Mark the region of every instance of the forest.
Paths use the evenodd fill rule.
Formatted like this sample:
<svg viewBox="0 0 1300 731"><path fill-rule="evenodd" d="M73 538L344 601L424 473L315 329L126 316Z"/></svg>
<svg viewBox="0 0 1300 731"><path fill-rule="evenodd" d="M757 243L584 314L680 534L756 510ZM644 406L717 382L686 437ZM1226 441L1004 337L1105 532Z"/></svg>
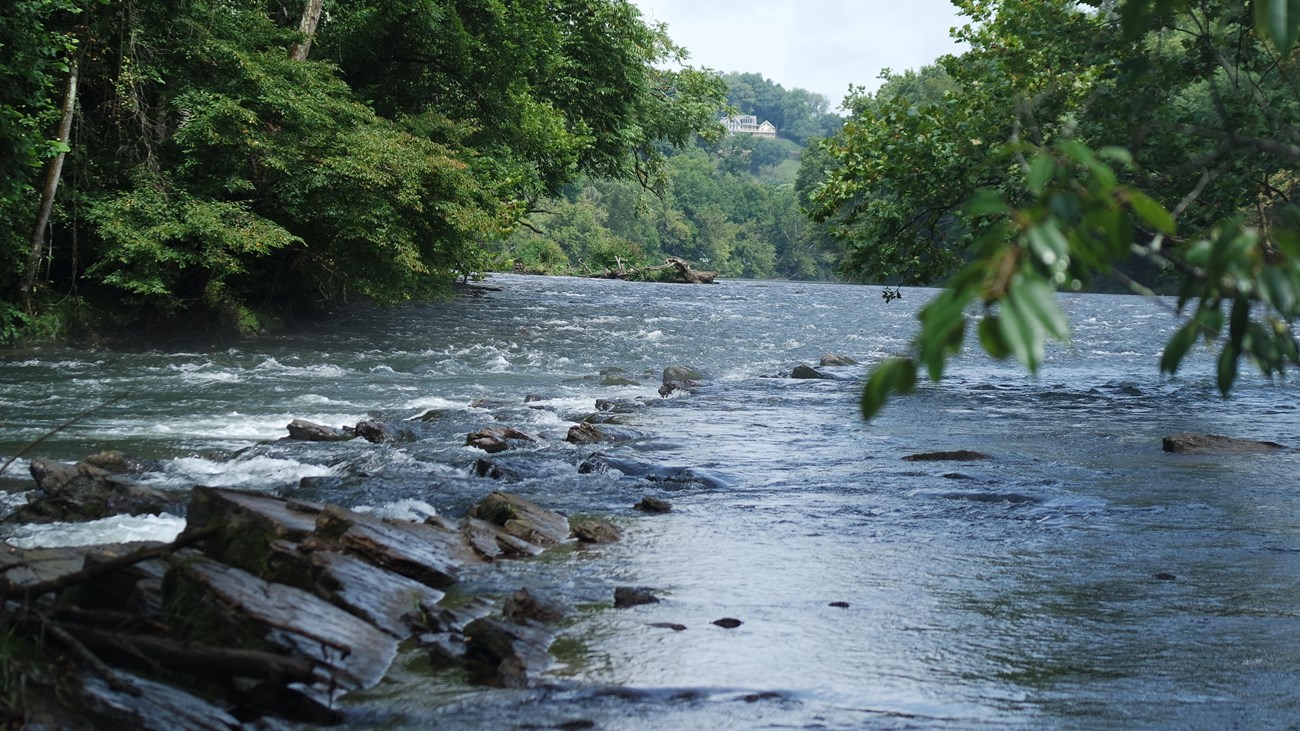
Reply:
<svg viewBox="0 0 1300 731"><path fill-rule="evenodd" d="M667 147L685 145L700 134L715 135L726 86L715 74L675 65L685 57L660 26L645 23L634 6L619 0L295 3L62 0L17 0L0 8L0 73L6 80L0 99L0 338L54 338L112 328L254 333L282 318L362 299L387 304L437 295L452 281L487 271L497 242L537 205L579 178L632 180L650 190L664 187Z"/></svg>
<svg viewBox="0 0 1300 731"><path fill-rule="evenodd" d="M284 318L364 299L385 305L438 295L453 280L498 270L586 274L677 255L729 277L857 280L893 284L949 284L948 291L925 311L912 356L884 364L864 404L871 413L889 392L910 390L921 365L935 379L972 328L984 349L1035 370L1048 340L1066 340L1070 329L1053 293L1087 288L1106 276L1134 292L1173 291L1186 318L1161 367L1170 374L1198 340L1217 344L1222 388L1228 391L1243 360L1273 374L1300 361L1290 324L1300 310L1300 240L1295 200L1300 141L1295 35L1299 11L1292 0L956 1L967 22L952 32L968 49L921 69L884 73L879 90L851 92L839 116L824 97L747 72L724 73L682 65L688 54L630 4L617 0L305 3L18 0L0 11L0 68L8 81L0 107L0 339L65 337L80 330L171 327L204 332L255 332ZM719 119L741 112L776 124L777 140L723 134Z"/></svg>
<svg viewBox="0 0 1300 731"><path fill-rule="evenodd" d="M842 117L829 111L826 97L798 88L789 90L757 73L732 73L720 76L726 85L728 110L774 123L779 133L776 139L740 134L701 136L677 148L665 148L665 186L653 191L635 180L581 177L559 195L536 206L500 250L501 259L520 270L533 273L586 275L662 264L666 256L681 257L729 278L823 280L836 277L841 247L829 234L829 227L808 219L802 202L818 179L801 176L801 162L808 147L840 130Z"/></svg>

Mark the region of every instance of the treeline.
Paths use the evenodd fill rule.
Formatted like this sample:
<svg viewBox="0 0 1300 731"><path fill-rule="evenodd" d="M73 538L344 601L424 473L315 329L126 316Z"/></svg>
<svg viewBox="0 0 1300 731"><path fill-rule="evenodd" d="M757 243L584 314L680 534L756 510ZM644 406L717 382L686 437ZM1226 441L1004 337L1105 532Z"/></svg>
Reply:
<svg viewBox="0 0 1300 731"><path fill-rule="evenodd" d="M738 134L715 140L700 139L677 150L666 150L665 186L654 193L636 181L585 179L564 189L562 195L540 202L501 248L501 267L548 274L597 274L627 266L661 265L667 256L677 256L727 277L821 280L835 277L840 247L822 225L812 223L803 212L803 201L815 179L798 177L806 143L838 131L843 119L827 111L827 99L802 89L787 90L756 73L724 74L731 108L777 124L780 136L774 140Z"/></svg>
<svg viewBox="0 0 1300 731"><path fill-rule="evenodd" d="M727 87L716 75L677 66L683 52L625 0L361 0L319 1L10 0L0 6L0 293L0 341L24 332L56 336L78 321L95 328L121 323L200 329L255 329L280 314L364 297L386 303L430 295L454 279L491 268L498 241L543 200L558 195L577 178L634 180L650 188L664 187L666 150L715 133Z"/></svg>

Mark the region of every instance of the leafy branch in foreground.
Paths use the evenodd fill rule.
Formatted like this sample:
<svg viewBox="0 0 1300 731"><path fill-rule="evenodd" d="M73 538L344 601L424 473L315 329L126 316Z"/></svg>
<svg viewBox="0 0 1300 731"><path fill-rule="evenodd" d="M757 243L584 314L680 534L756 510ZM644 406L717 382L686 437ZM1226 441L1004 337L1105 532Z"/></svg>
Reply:
<svg viewBox="0 0 1300 731"><path fill-rule="evenodd" d="M966 131L1003 139L974 164L962 163L969 188L952 221L965 241L964 264L920 314L920 328L908 356L887 361L872 371L862 395L863 416L874 417L891 395L912 392L921 369L937 381L974 326L982 349L998 360L1013 358L1033 374L1044 360L1048 340L1068 341L1070 324L1056 297L1057 289L1081 290L1096 274L1110 274L1140 293L1152 294L1130 271L1154 271L1177 285L1176 314L1184 319L1163 350L1160 371L1172 375L1199 341L1218 349L1217 382L1224 396L1234 387L1243 359L1270 377L1300 363L1293 323L1300 314L1300 210L1293 200L1298 189L1300 86L1296 85L1295 27L1300 21L1281 0L1258 0L1252 16L1246 3L1131 0L1114 12L1083 13L1056 2L1029 4L1008 1L994 4L966 3L967 13L983 24L967 31L974 49L961 59L969 66L1025 71L1021 87L1007 86L997 97L1016 110L1005 126ZM1096 30L1095 48L1081 49L1066 38L1062 51L1093 58L1081 66L1091 73L1064 94L1064 81L1036 65L1051 65L1051 52L1029 59L1014 55L1048 16L1047 5ZM913 181L900 182L885 153L874 151L883 176L858 182L842 171L824 188L823 213L837 205L870 212L862 188L905 190L909 204L932 208L947 204ZM1119 96L1165 89L1140 124L1123 119L1133 99ZM967 93L980 81L948 64ZM841 145L841 159L863 152L850 141Z"/></svg>

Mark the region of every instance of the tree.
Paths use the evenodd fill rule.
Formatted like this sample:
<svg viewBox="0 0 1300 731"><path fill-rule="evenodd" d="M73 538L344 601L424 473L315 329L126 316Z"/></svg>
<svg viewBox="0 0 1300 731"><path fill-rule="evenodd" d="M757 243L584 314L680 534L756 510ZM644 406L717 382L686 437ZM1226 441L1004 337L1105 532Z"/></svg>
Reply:
<svg viewBox="0 0 1300 731"><path fill-rule="evenodd" d="M1222 0L1128 0L1116 8L1100 2L1091 11L1065 1L958 2L970 22L957 33L972 50L940 62L956 84L941 100L863 105L829 149L834 164L814 197L821 218L840 221L842 234L865 230L874 234L855 243L876 273L901 272L919 282L953 272L946 289L924 308L912 356L887 362L874 370L863 392L863 414L874 415L890 394L911 391L921 366L936 380L973 324L985 350L997 358L1013 356L1032 372L1040 365L1047 339L1067 339L1070 327L1054 296L1057 287L1079 288L1098 272L1112 272L1132 254L1158 265L1178 282L1183 324L1165 348L1160 369L1173 374L1189 350L1202 340L1217 347L1219 386L1226 395L1244 358L1269 375L1300 364L1292 323L1300 312L1300 218L1296 205L1300 102L1294 46L1298 18L1284 0L1257 0L1252 4ZM947 256L940 267L915 261L917 245ZM890 222L898 224L898 240L878 236ZM1150 291L1146 283L1130 281L1135 291Z"/></svg>
<svg viewBox="0 0 1300 731"><path fill-rule="evenodd" d="M455 277L467 277L490 267L494 241L504 237L535 204L581 176L624 178L650 188L663 186L664 150L718 131L724 88L714 74L676 65L685 53L625 0L357 0L327 4L167 3L156 0L16 0L0 10L0 142L1 284L0 341L14 337L13 323L32 321L10 305L34 291L37 318L71 308L110 313L117 321L250 330L266 316L364 297L386 304L437 294ZM49 194L48 227L35 201L41 165L68 153L57 200ZM69 139L55 135L64 99L81 101ZM62 94L75 49L79 92Z"/></svg>

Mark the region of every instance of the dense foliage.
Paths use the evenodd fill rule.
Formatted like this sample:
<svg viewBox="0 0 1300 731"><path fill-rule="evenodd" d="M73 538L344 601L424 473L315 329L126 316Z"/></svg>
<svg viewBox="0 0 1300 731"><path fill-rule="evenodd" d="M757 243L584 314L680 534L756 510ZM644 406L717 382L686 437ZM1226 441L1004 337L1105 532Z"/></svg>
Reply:
<svg viewBox="0 0 1300 731"><path fill-rule="evenodd" d="M1219 388L1229 391L1244 357L1270 375L1300 361L1292 324L1300 311L1300 212L1295 203L1300 145L1300 87L1295 40L1300 14L1289 0L1132 0L1081 5L1070 0L957 0L969 23L957 32L971 50L942 60L927 84L897 83L892 93L850 102L854 115L826 150L813 199L818 217L829 222L851 251L851 264L870 277L925 284L951 275L947 289L924 309L913 355L877 367L863 395L864 414L874 414L890 393L911 391L920 365L936 380L973 325L985 350L996 357L1013 356L1032 372L1043 359L1046 340L1068 338L1069 324L1054 295L1057 288L1081 289L1098 273L1113 272L1142 292L1152 283L1135 280L1117 267L1134 256L1177 285L1184 324L1167 346L1160 368L1172 374L1190 349L1203 340L1219 349Z"/></svg>
<svg viewBox="0 0 1300 731"><path fill-rule="evenodd" d="M727 277L825 279L833 276L838 245L826 234L826 227L811 222L803 213L797 177L805 149L782 130L776 140L741 134L706 139L666 153L664 187L653 194L638 184L624 180L587 179L563 189L562 194L540 202L502 249L503 258L525 272L595 274L628 266L634 269L663 264L666 256L676 256ZM825 99L800 88L788 91L757 74L730 74L723 77L730 86L729 98L737 111L769 119L764 109L740 98L738 85L744 95L761 88L771 109L788 109L784 118L821 135L838 130L840 117L824 113ZM810 99L820 100L819 105L809 106Z"/></svg>
<svg viewBox="0 0 1300 731"><path fill-rule="evenodd" d="M554 195L578 176L634 179L651 188L665 184L664 145L684 144L715 125L726 89L714 74L676 66L684 53L625 0L350 0L328 3L319 18L297 3L58 0L13 0L0 13L0 285L0 339L14 336L20 326L54 322L50 314L112 313L123 322L256 329L268 314L365 296L384 303L420 297L487 267L493 240L508 234L537 200ZM52 143L62 118L72 123L68 144ZM36 230L44 201L53 202L48 225Z"/></svg>

